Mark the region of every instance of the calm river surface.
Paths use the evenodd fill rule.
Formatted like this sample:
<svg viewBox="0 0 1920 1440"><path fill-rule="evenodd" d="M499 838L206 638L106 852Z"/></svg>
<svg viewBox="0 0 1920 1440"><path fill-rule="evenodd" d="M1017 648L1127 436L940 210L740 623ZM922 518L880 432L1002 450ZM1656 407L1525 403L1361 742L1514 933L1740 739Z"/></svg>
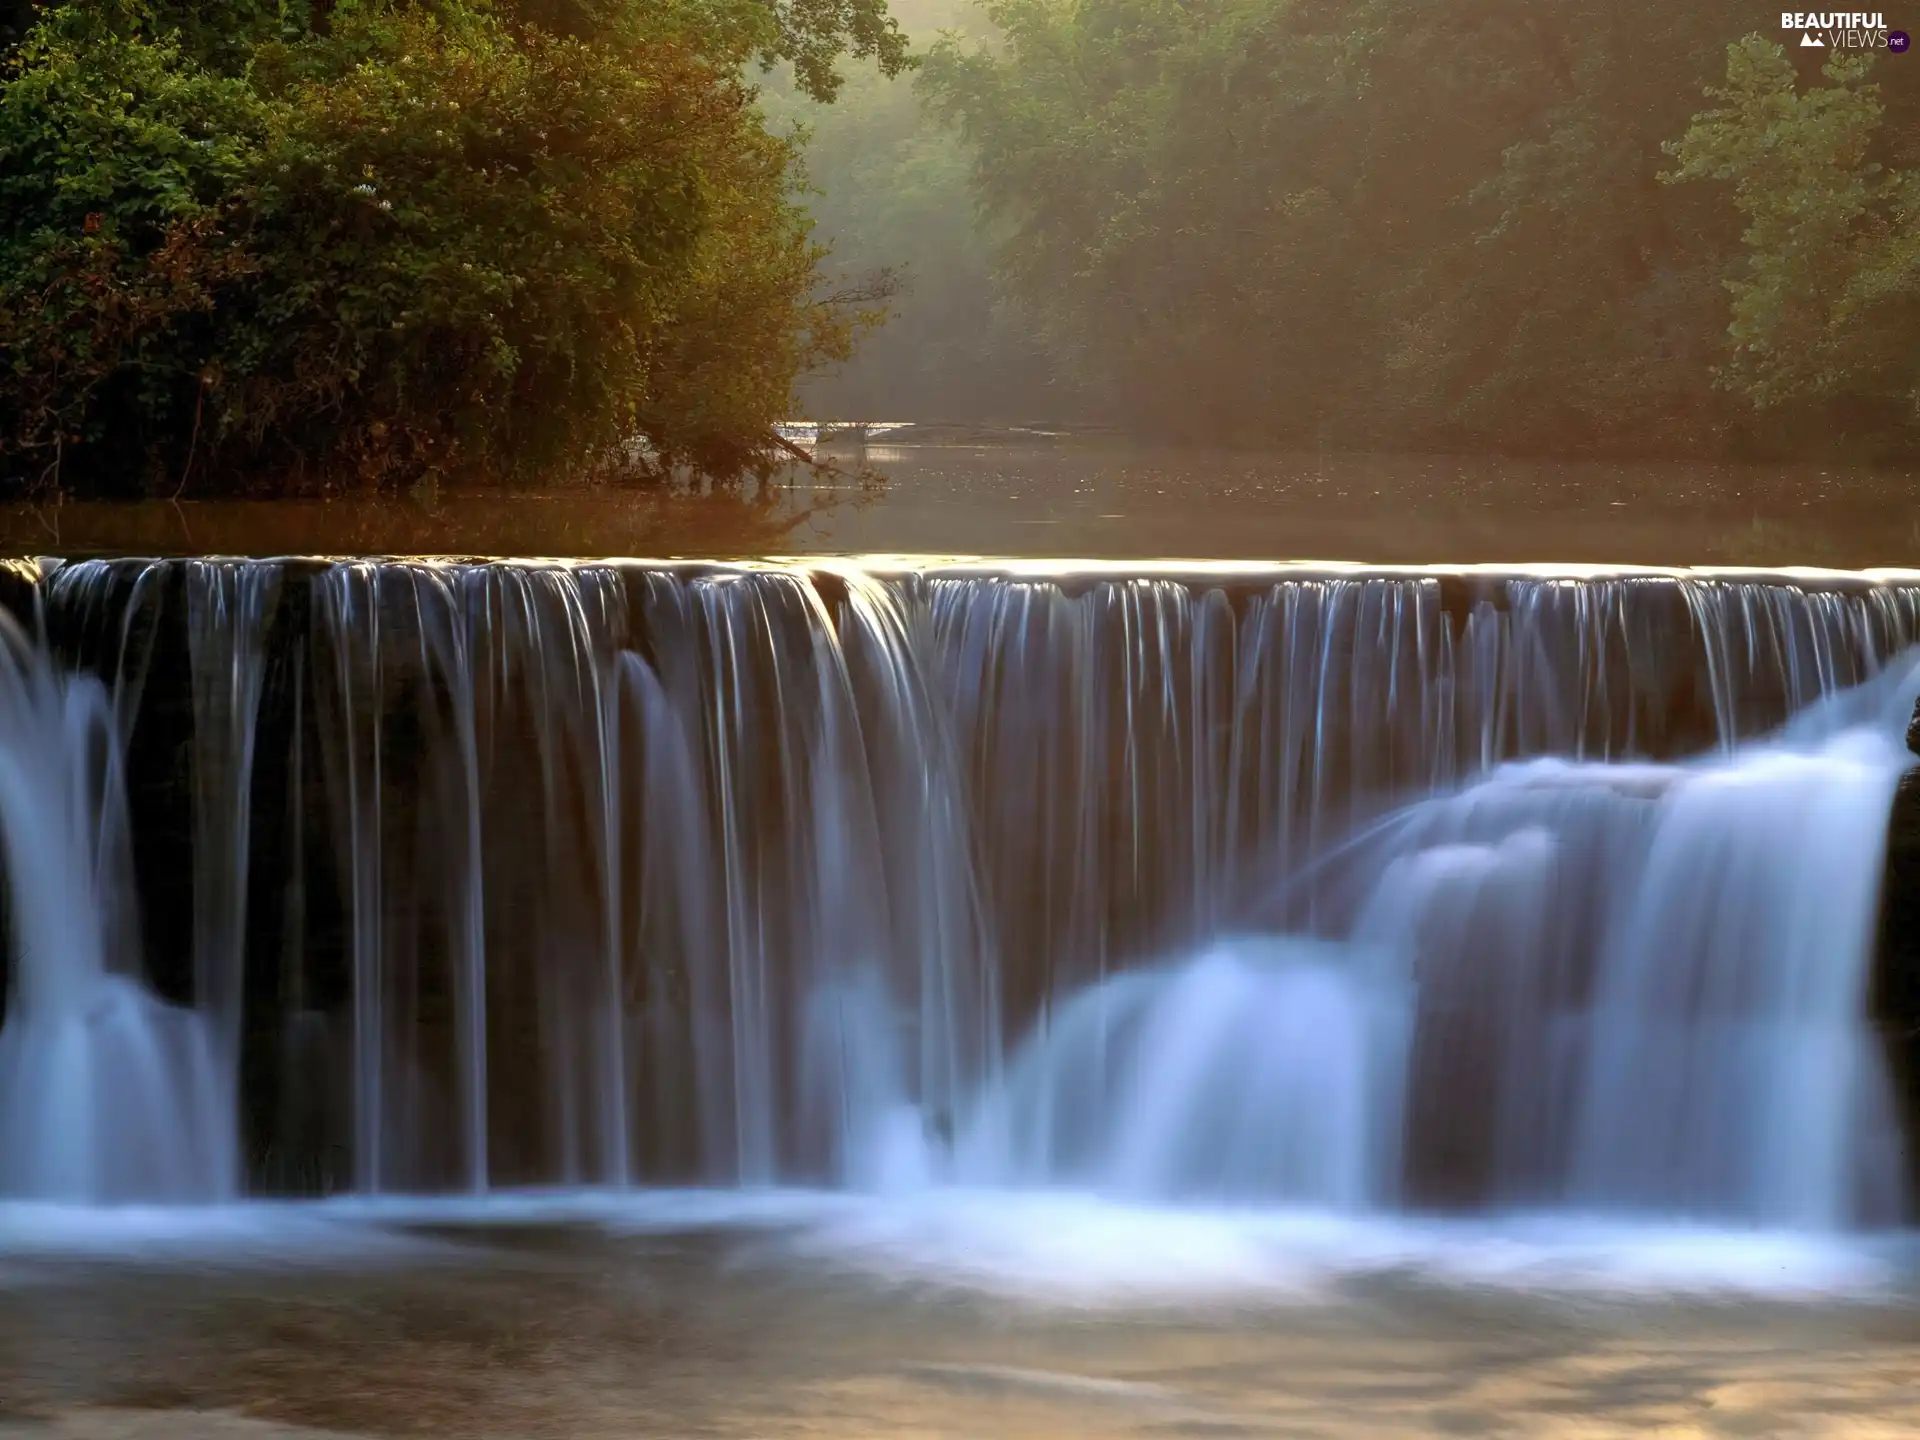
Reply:
<svg viewBox="0 0 1920 1440"><path fill-rule="evenodd" d="M874 1437L1483 1435L1890 1436L1920 1433L1920 1330L1911 1242L1833 1242L1515 1220L1478 1224L1138 1211L1063 1197L936 1195L907 1199L662 1194L622 1200L564 1197L446 1204L244 1208L212 1217L125 1214L107 1221L14 1208L0 1222L0 1437L281 1435Z"/></svg>
<svg viewBox="0 0 1920 1440"><path fill-rule="evenodd" d="M805 473L767 502L667 501L603 488L519 496L469 491L408 500L228 503L172 502L0 509L0 550L6 553L293 554L737 555L831 553L1347 560L1381 563L1554 562L1603 564L1909 567L1920 561L1920 477L1892 472L1703 465L1527 462L1496 458L1246 455L1144 449L1103 442L1065 441L1049 445L877 446L860 455L833 453L844 479Z"/></svg>

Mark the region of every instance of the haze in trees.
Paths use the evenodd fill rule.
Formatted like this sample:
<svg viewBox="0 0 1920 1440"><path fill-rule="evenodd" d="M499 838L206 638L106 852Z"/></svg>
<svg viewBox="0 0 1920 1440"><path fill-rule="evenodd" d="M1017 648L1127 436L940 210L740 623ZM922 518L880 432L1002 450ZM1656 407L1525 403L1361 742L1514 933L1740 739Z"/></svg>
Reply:
<svg viewBox="0 0 1920 1440"><path fill-rule="evenodd" d="M1753 7L1720 0L1647 8L1591 3L1239 0L990 0L991 40L949 37L934 47L920 83L973 147L979 201L1004 235L1001 270L1055 355L1099 386L1112 413L1161 436L1366 447L1487 448L1555 453L1912 452L1916 441L1914 149L1920 142L1920 80L1898 56L1817 70L1756 29Z"/></svg>

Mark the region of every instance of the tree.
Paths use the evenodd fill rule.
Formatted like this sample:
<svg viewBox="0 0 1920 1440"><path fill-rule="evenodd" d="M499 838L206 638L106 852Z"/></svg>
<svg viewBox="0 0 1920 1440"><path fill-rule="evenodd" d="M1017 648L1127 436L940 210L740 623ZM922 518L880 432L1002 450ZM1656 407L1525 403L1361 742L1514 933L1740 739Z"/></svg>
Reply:
<svg viewBox="0 0 1920 1440"><path fill-rule="evenodd" d="M1727 316L1726 278L1741 261L1739 216L1706 187L1660 185L1664 143L1685 128L1727 45L1753 24L1749 7L1719 0L1647 10L1580 0L1549 7L1507 0L989 0L996 38L936 46L921 82L976 152L975 193L1005 236L998 268L1060 349L1095 377L1115 415L1165 436L1269 443L1581 453L1696 453L1826 443L1804 414L1797 428L1763 420L1714 383L1713 368ZM1897 290L1897 256L1871 272ZM1886 194L1874 203L1889 218L1906 203ZM1870 328L1842 320L1853 341L1868 343Z"/></svg>
<svg viewBox="0 0 1920 1440"><path fill-rule="evenodd" d="M9 480L110 492L402 483L424 476L535 479L644 457L649 474L683 462L724 478L760 467L799 372L847 353L863 307L818 300L811 225L793 193L794 147L767 131L742 68L756 57L794 56L804 83L824 96L838 83L829 60L843 46L898 67L905 49L875 0L766 6L757 0L525 0L511 6L364 3L156 5L117 0L54 8L17 54L0 92L0 453Z"/></svg>
<svg viewBox="0 0 1920 1440"><path fill-rule="evenodd" d="M1653 450L1698 453L1726 445L1734 418L1709 385L1714 333L1723 322L1722 277L1736 230L1711 198L1659 187L1663 142L1685 123L1720 45L1749 21L1745 7L1713 0L1649 11L1583 1L1550 9L1488 0L1475 6L1438 9L1431 20L1452 30L1448 41L1421 39L1414 50L1446 47L1498 57L1486 79L1455 100L1433 92L1404 108L1414 124L1398 141L1405 154L1422 155L1425 117L1441 106L1464 118L1472 159L1452 174L1405 267L1406 284L1388 289L1395 318L1386 371L1415 437L1436 432L1456 444L1568 453ZM1399 75L1384 88L1417 97L1412 76Z"/></svg>
<svg viewBox="0 0 1920 1440"><path fill-rule="evenodd" d="M1731 186L1734 204L1746 222L1743 262L1726 284L1734 298L1720 383L1762 410L1811 403L1843 427L1873 432L1920 429L1920 172L1890 168L1877 160L1885 110L1867 58L1836 56L1822 69L1826 83L1802 86L1782 47L1755 35L1729 47L1725 84L1708 92L1720 105L1699 115L1670 150L1678 161L1669 181L1717 181Z"/></svg>

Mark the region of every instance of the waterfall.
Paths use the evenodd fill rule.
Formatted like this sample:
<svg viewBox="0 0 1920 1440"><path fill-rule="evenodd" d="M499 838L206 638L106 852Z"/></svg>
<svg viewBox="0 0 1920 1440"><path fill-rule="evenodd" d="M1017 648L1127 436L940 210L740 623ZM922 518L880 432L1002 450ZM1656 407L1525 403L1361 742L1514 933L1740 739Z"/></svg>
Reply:
<svg viewBox="0 0 1920 1440"><path fill-rule="evenodd" d="M956 1148L957 1173L973 1185L1064 1184L1133 1199L1310 1205L1351 1211L1386 1204L1396 1191L1400 1089L1412 999L1370 952L1288 940L1244 940L1217 946L1176 969L1119 976L1073 998L1014 1060L1003 1083L989 1088Z"/></svg>
<svg viewBox="0 0 1920 1440"><path fill-rule="evenodd" d="M114 994L154 1045L178 1150L262 1190L378 1192L640 1184L1069 1186L1162 1203L1636 1211L1815 1229L1885 1221L1901 1211L1899 1098L1869 1014L1881 865L1915 679L1892 660L1920 638L1920 586L1882 578L1373 572L1279 567L1045 573L1039 566L194 561L66 564L37 581L54 656L10 641L19 695L6 716L8 874L20 947L1 1053L52 1030L44 988ZM16 832L50 810L54 755L67 775L58 813L92 844L58 883L98 897L99 937L20 898L51 893ZM0 1191L186 1198L226 1182L185 1183L124 1136L114 1184L51 1182L51 1160L14 1160ZM55 1102L7 1085L9 1135L53 1124Z"/></svg>
<svg viewBox="0 0 1920 1440"><path fill-rule="evenodd" d="M1890 1160L1896 1121L1883 1063L1865 1016L1881 853L1896 781L1910 759L1885 732L1863 726L1799 751L1776 741L1690 767L1602 766L1543 760L1513 764L1453 794L1413 803L1352 843L1341 864L1364 880L1352 914L1319 922L1340 940L1231 939L1174 968L1131 973L1079 992L1026 1044L1001 1085L989 1089L959 1150L961 1174L975 1183L1065 1183L1132 1198L1314 1204L1349 1210L1431 1199L1465 1187L1477 1206L1636 1210L1824 1230L1897 1218L1902 1180ZM1414 1110L1415 1152L1403 1153L1407 1100Z"/></svg>
<svg viewBox="0 0 1920 1440"><path fill-rule="evenodd" d="M215 1047L214 1073L230 1092L238 1077L243 1000L247 893L251 850L252 784L256 755L257 713L265 678L264 626L277 597L279 574L273 568L191 563L187 572L188 632L194 712L194 860L193 883L196 993ZM222 1105L237 1117L238 1097L228 1092Z"/></svg>
<svg viewBox="0 0 1920 1440"><path fill-rule="evenodd" d="M0 1194L63 1202L208 1201L227 1196L237 1171L215 1047L203 1016L159 1003L141 984L128 905L132 899L120 754L107 692L93 677L65 678L11 618L0 614L0 836L4 836L14 964L6 1021L0 1029Z"/></svg>

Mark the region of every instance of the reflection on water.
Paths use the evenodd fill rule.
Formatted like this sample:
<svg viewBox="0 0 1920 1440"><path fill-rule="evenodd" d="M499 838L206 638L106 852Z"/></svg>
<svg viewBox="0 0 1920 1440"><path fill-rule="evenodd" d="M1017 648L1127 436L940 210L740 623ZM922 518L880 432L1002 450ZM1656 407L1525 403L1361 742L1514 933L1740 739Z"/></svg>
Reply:
<svg viewBox="0 0 1920 1440"><path fill-rule="evenodd" d="M618 1436L1589 1435L1895 1435L1920 1429L1912 1347L1920 1338L1909 1256L1750 1236L1335 1221L1117 1211L1066 1198L882 1202L772 1195L454 1204L234 1212L202 1234L167 1219L126 1220L99 1246L54 1220L0 1219L22 1246L0 1286L0 1437L286 1434L285 1425L353 1435Z"/></svg>
<svg viewBox="0 0 1920 1440"><path fill-rule="evenodd" d="M0 505L0 553L14 556L189 555L260 556L304 555L589 556L674 554L749 556L795 549L798 536L825 514L855 514L873 492L853 478L844 484L827 478L771 488L754 495L662 495L597 486L525 494L487 490L443 492L437 497L350 497L332 500L85 502L49 506Z"/></svg>
<svg viewBox="0 0 1920 1440"><path fill-rule="evenodd" d="M1147 450L1074 443L1047 448L873 448L867 458L892 481L882 501L860 512L822 516L834 547L845 551L1364 560L1379 563L1803 564L1848 568L1907 565L1920 553L1920 531L1910 515L1915 476L1885 472L1663 463L1525 461L1495 457L1239 455Z"/></svg>
<svg viewBox="0 0 1920 1440"><path fill-rule="evenodd" d="M1353 560L1413 564L1433 562L1909 566L1920 556L1920 522L1912 518L1916 476L1886 471L1667 463L1551 462L1496 458L1253 455L1143 449L1105 442L1066 439L1055 443L875 447L832 456L837 473L800 469L758 497L662 497L603 488L521 495L465 491L418 499L103 505L0 508L0 550L13 554L291 554L746 555L775 553L882 553Z"/></svg>

